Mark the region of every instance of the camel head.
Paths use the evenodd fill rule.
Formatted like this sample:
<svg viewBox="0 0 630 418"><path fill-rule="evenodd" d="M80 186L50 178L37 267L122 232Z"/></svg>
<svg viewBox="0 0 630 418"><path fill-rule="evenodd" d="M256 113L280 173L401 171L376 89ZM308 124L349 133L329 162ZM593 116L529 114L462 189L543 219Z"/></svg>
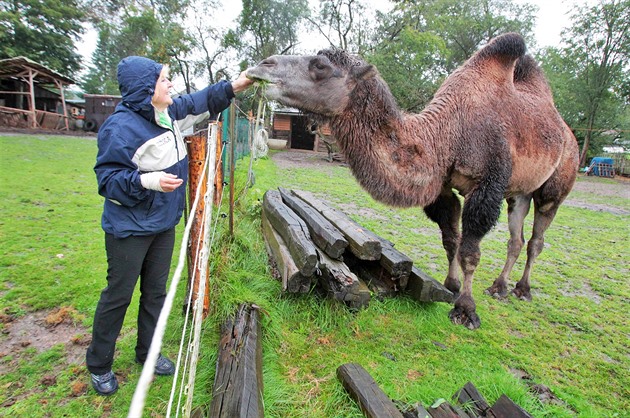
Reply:
<svg viewBox="0 0 630 418"><path fill-rule="evenodd" d="M331 117L341 114L346 108L354 90L359 83L374 77L378 73L374 66L368 64L356 57L349 55L345 51L336 49L327 49L313 56L274 55L262 61L256 66L247 70L247 77L268 83L266 87L265 94L269 99L277 101L286 106L297 108L305 112L327 117Z"/></svg>

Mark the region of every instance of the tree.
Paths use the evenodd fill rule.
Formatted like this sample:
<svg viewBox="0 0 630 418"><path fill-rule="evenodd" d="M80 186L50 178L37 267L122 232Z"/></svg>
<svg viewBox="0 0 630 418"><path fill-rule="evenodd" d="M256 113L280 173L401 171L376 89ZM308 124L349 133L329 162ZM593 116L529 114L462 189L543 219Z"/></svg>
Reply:
<svg viewBox="0 0 630 418"><path fill-rule="evenodd" d="M240 44L243 48L242 53L245 59L252 63L257 62L271 55L285 53L293 50L298 43L298 28L301 22L308 13L307 0L243 0L243 9L239 17L239 28L235 36L241 40Z"/></svg>
<svg viewBox="0 0 630 418"><path fill-rule="evenodd" d="M466 60L483 45L499 34L507 32L518 32L525 37L529 44L533 44L533 31L535 6L527 4L517 4L512 0L429 0L421 2L412 2L404 0L396 0L397 4L390 18L383 21L383 32L386 38L393 40L404 28L409 27L420 32L432 32L444 40L448 52L445 63L446 71L450 72Z"/></svg>
<svg viewBox="0 0 630 418"><path fill-rule="evenodd" d="M365 52L369 39L369 35L373 26L370 21L370 12L366 6L361 2L357 0L320 0L319 10L311 14L318 16L317 19L307 17L308 21L315 27L317 31L327 39L331 46L361 54Z"/></svg>
<svg viewBox="0 0 630 418"><path fill-rule="evenodd" d="M562 32L562 40L567 46L561 49L548 51L547 66L559 62L563 70L573 78L571 87L575 101L569 105L574 109L568 117L581 140L580 166L584 166L592 143L601 132L619 129L625 120L614 115L627 115L628 98L625 94L630 83L630 68L628 64L630 53L630 0L608 0L591 7L586 5L576 8L571 17L573 24ZM561 110L564 103L569 104L568 100L561 98L559 100ZM557 90L563 91L562 84Z"/></svg>
<svg viewBox="0 0 630 418"><path fill-rule="evenodd" d="M75 50L75 42L83 32L82 24L86 19L81 2L77 0L0 0L0 59L23 56L42 64L65 75L73 77L76 72L81 68L81 57Z"/></svg>
<svg viewBox="0 0 630 418"><path fill-rule="evenodd" d="M410 27L405 27L398 33L396 42L383 42L372 52L366 55L366 59L371 63L376 65L379 71L389 86L400 107L411 112L420 112L431 98L437 86L443 79L446 74L444 70L444 62L442 58L445 54L446 48L444 42L437 36L429 32L420 32Z"/></svg>
<svg viewBox="0 0 630 418"><path fill-rule="evenodd" d="M92 58L93 64L82 83L83 90L90 93L117 94L118 90L116 79L117 64L123 58L130 55L139 55L148 57L165 64L170 64L172 68L171 73L179 72L183 77L190 91L190 79L184 59L192 42L180 23L183 17L173 13L175 9L184 14L189 2L185 1L178 3L172 0L151 1L147 6L140 1L130 2L92 0L90 18L99 32L98 44Z"/></svg>

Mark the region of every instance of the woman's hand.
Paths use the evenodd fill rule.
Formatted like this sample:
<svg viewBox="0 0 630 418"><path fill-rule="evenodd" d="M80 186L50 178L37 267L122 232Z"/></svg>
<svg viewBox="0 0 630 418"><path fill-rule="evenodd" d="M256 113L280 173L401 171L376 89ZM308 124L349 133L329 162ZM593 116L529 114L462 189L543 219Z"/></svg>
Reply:
<svg viewBox="0 0 630 418"><path fill-rule="evenodd" d="M241 72L238 78L231 83L234 93L236 93L244 90L251 86L255 81L251 79L247 78L246 73L248 71L244 71L242 72Z"/></svg>
<svg viewBox="0 0 630 418"><path fill-rule="evenodd" d="M157 172L153 172L142 174L140 178L142 186L147 189L154 190L162 192L171 192L181 186L184 181L173 174L159 171Z"/></svg>
<svg viewBox="0 0 630 418"><path fill-rule="evenodd" d="M173 174L167 173L163 173L160 179L160 186L164 192L171 192L173 191L182 185L183 181L182 179Z"/></svg>

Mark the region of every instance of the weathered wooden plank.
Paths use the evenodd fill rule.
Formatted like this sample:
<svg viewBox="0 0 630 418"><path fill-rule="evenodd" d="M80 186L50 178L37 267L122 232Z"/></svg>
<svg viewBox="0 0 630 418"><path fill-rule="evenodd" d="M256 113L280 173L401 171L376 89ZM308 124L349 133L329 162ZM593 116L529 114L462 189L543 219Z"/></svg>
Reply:
<svg viewBox="0 0 630 418"><path fill-rule="evenodd" d="M286 205L282 202L282 198L279 191L272 190L268 190L263 197L263 211L273 227L280 235L288 247L294 262L304 276L311 276L317 267L317 251L308 231L308 228L302 219Z"/></svg>
<svg viewBox="0 0 630 418"><path fill-rule="evenodd" d="M393 297L397 295L399 291L399 288L396 281L394 281L388 271L385 270L377 261L373 262L364 261L357 264L353 267L353 270L361 280L365 282L368 287L374 294L378 300L382 300L387 297Z"/></svg>
<svg viewBox="0 0 630 418"><path fill-rule="evenodd" d="M453 294L440 283L418 268L414 266L410 274L406 290L410 297L419 301L426 302L443 302L452 303L454 298Z"/></svg>
<svg viewBox="0 0 630 418"><path fill-rule="evenodd" d="M452 405L445 401L439 404L439 405L435 407L431 407L427 410L432 418L470 418L466 415L460 416L459 413L460 411L456 410Z"/></svg>
<svg viewBox="0 0 630 418"><path fill-rule="evenodd" d="M486 416L487 411L490 407L486 400L471 382L467 382L459 391L454 394L453 398L467 410L477 415Z"/></svg>
<svg viewBox="0 0 630 418"><path fill-rule="evenodd" d="M398 287L401 289L405 289L413 266L413 261L406 255L395 248L393 243L379 236L382 246L382 254L379 261L385 270L389 272L392 280L398 281Z"/></svg>
<svg viewBox="0 0 630 418"><path fill-rule="evenodd" d="M265 416L262 401L263 386L262 375L262 345L260 336L261 332L258 310L250 305L243 304L239 308L234 318L227 321L222 328L222 334L219 344L219 350L211 403L208 416L215 418L256 418Z"/></svg>
<svg viewBox="0 0 630 418"><path fill-rule="evenodd" d="M329 256L334 259L340 259L345 250L348 245L348 242L340 231L327 219L313 207L284 188L279 188L280 193L285 204L298 214L306 224L309 230L313 242Z"/></svg>
<svg viewBox="0 0 630 418"><path fill-rule="evenodd" d="M402 413L397 409L395 405L378 386L374 380L364 368L358 364L352 363L347 363L337 368L337 376L352 398L356 401L366 417L371 418L403 418Z"/></svg>
<svg viewBox="0 0 630 418"><path fill-rule="evenodd" d="M532 418L532 416L509 398L504 394L503 393L499 399L496 402L489 410L496 418Z"/></svg>
<svg viewBox="0 0 630 418"><path fill-rule="evenodd" d="M404 418L431 418L429 412L425 409L421 403L417 403L405 411L403 411L403 414Z"/></svg>
<svg viewBox="0 0 630 418"><path fill-rule="evenodd" d="M309 204L341 231L348 241L350 250L360 259L365 260L378 260L381 256L382 246L379 237L370 231L364 228L346 215L323 201L318 199L309 192L297 190L292 190L292 193Z"/></svg>
<svg viewBox="0 0 630 418"><path fill-rule="evenodd" d="M261 216L262 230L265 244L268 254L275 262L282 285L282 290L291 293L309 293L313 277L304 276L297 267L283 239L275 230L268 220L264 212Z"/></svg>
<svg viewBox="0 0 630 418"><path fill-rule="evenodd" d="M328 257L322 250L317 250L320 258L319 267L321 274L319 277L319 282L331 298L341 301L353 309L358 309L368 306L370 299L370 291L348 267L345 263Z"/></svg>

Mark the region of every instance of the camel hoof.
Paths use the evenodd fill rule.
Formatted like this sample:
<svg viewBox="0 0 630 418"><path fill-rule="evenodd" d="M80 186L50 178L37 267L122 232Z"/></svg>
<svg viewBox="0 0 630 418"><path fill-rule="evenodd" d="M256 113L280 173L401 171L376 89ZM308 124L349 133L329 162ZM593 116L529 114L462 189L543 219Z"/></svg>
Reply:
<svg viewBox="0 0 630 418"><path fill-rule="evenodd" d="M514 296L520 300L528 302L532 302L532 296L530 291L528 290L524 290L518 287L518 286L513 289L511 293Z"/></svg>
<svg viewBox="0 0 630 418"><path fill-rule="evenodd" d="M497 286L493 285L485 290L484 293L498 300L504 300L508 297L508 292L507 287L503 286Z"/></svg>
<svg viewBox="0 0 630 418"><path fill-rule="evenodd" d="M479 316L477 315L475 311L466 312L464 308L460 307L454 307L449 313L449 317L452 323L458 325L462 325L466 327L471 330L474 330L480 327L481 323Z"/></svg>

